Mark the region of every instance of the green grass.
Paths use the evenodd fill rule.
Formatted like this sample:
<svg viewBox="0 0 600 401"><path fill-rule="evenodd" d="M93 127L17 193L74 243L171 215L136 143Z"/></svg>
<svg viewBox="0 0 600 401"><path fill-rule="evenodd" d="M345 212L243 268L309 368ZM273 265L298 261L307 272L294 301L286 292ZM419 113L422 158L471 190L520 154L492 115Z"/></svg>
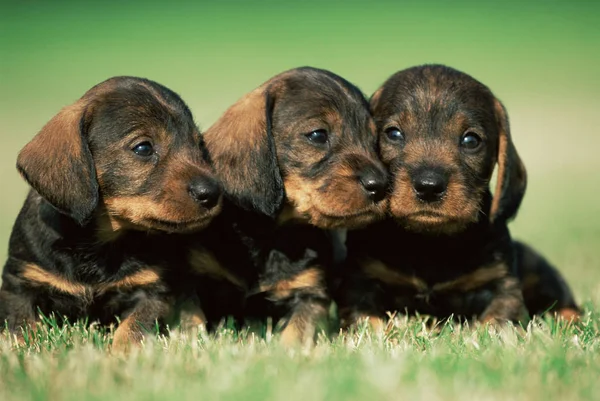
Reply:
<svg viewBox="0 0 600 401"><path fill-rule="evenodd" d="M63 329L49 324L33 344L14 350L9 339L0 340L0 400L105 400L109 399L228 400L280 399L284 400L355 399L382 400L562 400L597 399L600 392L599 314L600 302L600 177L598 119L600 84L600 1L500 2L450 1L321 1L239 0L158 4L148 1L33 1L0 1L0 259L5 259L10 230L28 189L14 168L17 152L60 108L74 101L93 85L113 75L127 74L151 78L172 88L186 100L201 127L206 128L236 99L278 72L304 64L331 69L370 94L390 75L403 67L436 61L464 70L490 86L508 108L513 136L529 172L529 187L519 215L511 229L515 236L530 242L559 267L588 311L581 327L568 327L540 321L524 331L507 328L498 332L447 326L438 333L427 331L419 320L399 320L386 339L375 338L367 331L319 343L312 351L284 350L271 339L223 330L217 335L194 339L177 337L152 341L139 353L124 357L110 355L106 349L111 334L77 325Z"/></svg>
<svg viewBox="0 0 600 401"><path fill-rule="evenodd" d="M224 327L215 334L202 333L196 338L175 331L170 338L152 337L141 349L126 356L109 354L108 350L111 334L95 327L88 328L80 324L60 328L51 322L37 333L36 341L17 349L9 339L0 340L0 399L5 401L22 400L97 400L115 399L136 400L312 400L482 400L592 400L598 394L600 369L600 316L588 311L581 324L576 326L550 320L536 320L526 327L471 327L448 324L430 330L424 319L396 318L384 336L377 336L364 326L352 334L339 335L330 341L322 337L313 349L285 349L277 343L277 336L258 337L248 332L237 333Z"/></svg>

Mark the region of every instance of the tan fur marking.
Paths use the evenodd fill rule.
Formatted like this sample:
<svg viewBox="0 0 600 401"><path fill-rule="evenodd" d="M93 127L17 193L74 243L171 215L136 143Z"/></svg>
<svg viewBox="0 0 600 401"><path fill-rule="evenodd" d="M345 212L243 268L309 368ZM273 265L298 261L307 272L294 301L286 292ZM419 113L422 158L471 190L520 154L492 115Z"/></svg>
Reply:
<svg viewBox="0 0 600 401"><path fill-rule="evenodd" d="M354 326L359 325L363 322L367 322L371 329L377 333L383 333L386 327L386 325L383 319L377 316L374 316L361 314L361 315L355 317L353 324Z"/></svg>
<svg viewBox="0 0 600 401"><path fill-rule="evenodd" d="M207 321L205 314L201 307L198 303L192 301L188 301L182 306L180 314L180 326L181 330L186 331L194 331L200 326L205 326Z"/></svg>
<svg viewBox="0 0 600 401"><path fill-rule="evenodd" d="M285 298L291 295L294 290L297 290L311 288L318 288L321 286L323 278L323 273L321 269L317 268L311 268L301 272L289 280L281 280L272 285L260 285L260 292L271 292L276 298Z"/></svg>
<svg viewBox="0 0 600 401"><path fill-rule="evenodd" d="M494 281L506 277L508 273L506 267L502 264L497 266L480 268L455 280L437 283L429 287L426 282L417 277L403 274L391 269L379 260L368 259L361 262L361 266L363 270L369 277L377 279L387 284L412 287L420 291L430 289L435 292L460 291L468 292Z"/></svg>
<svg viewBox="0 0 600 401"><path fill-rule="evenodd" d="M130 219L134 223L139 223L148 217L161 216L163 220L169 220L167 216L173 211L166 207L164 203L159 203L147 198L139 196L131 196L129 197L118 197L105 199L105 203L107 207L109 214L122 218Z"/></svg>
<svg viewBox="0 0 600 401"><path fill-rule="evenodd" d="M465 292L471 291L490 283L490 282L504 278L508 275L508 270L504 264L500 264L492 267L483 267L468 274L462 276L455 280L436 284L432 288L432 290L438 292L455 291L459 290Z"/></svg>
<svg viewBox="0 0 600 401"><path fill-rule="evenodd" d="M427 284L422 280L417 277L405 275L389 268L383 263L381 261L373 259L366 259L360 263L363 270L369 277L377 279L388 284L413 287L419 290L423 290L427 289Z"/></svg>
<svg viewBox="0 0 600 401"><path fill-rule="evenodd" d="M579 311L576 310L571 308L564 308L560 309L555 312L558 317L568 321L579 322L581 317Z"/></svg>
<svg viewBox="0 0 600 401"><path fill-rule="evenodd" d="M76 296L83 296L87 294L89 290L87 286L78 283L74 283L65 278L59 276L49 272L37 265L29 263L24 266L22 274L23 277L36 284L50 287L58 291Z"/></svg>
<svg viewBox="0 0 600 401"><path fill-rule="evenodd" d="M508 138L505 133L501 132L499 137L498 156L498 166L497 181L496 186L493 197L490 212L490 216L494 215L499 211L502 190L504 183L504 177L506 177L506 171L507 167L506 163L508 148Z"/></svg>
<svg viewBox="0 0 600 401"><path fill-rule="evenodd" d="M113 242L118 239L121 235L125 227L125 223L111 216L104 210L97 212L96 216L97 238L100 242L105 243Z"/></svg>
<svg viewBox="0 0 600 401"><path fill-rule="evenodd" d="M130 350L131 346L137 345L141 342L143 335L137 326L138 324L136 321L135 313L132 313L120 323L114 333L112 345L112 350L118 352L126 352Z"/></svg>
<svg viewBox="0 0 600 401"><path fill-rule="evenodd" d="M26 264L21 276L37 284L41 284L51 287L56 290L76 296L90 296L94 294L101 294L113 290L128 290L135 287L143 286L153 284L160 280L159 270L155 268L150 268L139 271L118 281L105 283L96 286L92 286L78 283L74 283L64 278L48 272L34 264Z"/></svg>
<svg viewBox="0 0 600 401"><path fill-rule="evenodd" d="M285 346L290 347L296 345L307 347L311 346L319 325L323 322L327 320L328 310L321 305L307 303L299 306L299 309L293 312L281 334L280 342Z"/></svg>
<svg viewBox="0 0 600 401"><path fill-rule="evenodd" d="M306 182L296 175L290 175L284 179L284 185L287 197L295 209L296 213L302 216L311 216L311 209L313 202L311 198L312 188L306 188Z"/></svg>
<svg viewBox="0 0 600 401"><path fill-rule="evenodd" d="M459 232L468 224L477 220L480 206L478 201L483 194L479 192L470 192L461 181L451 178L448 184L446 197L441 206L429 206L419 201L412 188L412 183L407 171L403 170L398 172L394 180L394 187L389 205L390 211L395 218L402 219L405 229L418 232L424 230L448 234ZM444 217L422 216L413 216L418 212L427 210L441 213Z"/></svg>
<svg viewBox="0 0 600 401"><path fill-rule="evenodd" d="M517 152L511 137L508 117L502 103L496 98L494 98L494 110L496 117L499 132L498 145L498 155L497 159L498 169L496 189L493 195L492 203L490 211L490 219L493 221L499 211L504 196L504 192L514 192L516 196L522 197L525 190L527 178L527 172L525 167Z"/></svg>
<svg viewBox="0 0 600 401"><path fill-rule="evenodd" d="M289 203L286 203L277 217L277 223L280 227L290 222L299 223L308 223L308 218L300 213L296 208Z"/></svg>
<svg viewBox="0 0 600 401"><path fill-rule="evenodd" d="M139 271L118 281L103 284L99 286L97 292L102 293L107 291L122 290L128 290L135 287L140 287L157 283L161 278L159 268L147 268Z"/></svg>
<svg viewBox="0 0 600 401"><path fill-rule="evenodd" d="M337 178L326 193L322 193L318 189L323 184L318 181L309 181L295 174L289 174L284 180L284 186L289 203L296 209L295 214L305 217L311 224L325 229L346 228L355 228L364 226L383 217L388 204L385 200L375 204L368 200L358 182L354 177L353 170L342 163L329 173ZM339 201L343 197L345 202Z"/></svg>
<svg viewBox="0 0 600 401"><path fill-rule="evenodd" d="M158 224L151 221L151 219L160 220L175 224L181 224L181 228L176 229L174 227L171 231L193 231L203 229L209 222L211 217L217 214L220 210L220 206L213 208L210 212L203 215L198 212L197 205L191 208L181 208L181 203L171 202L164 202L160 203L148 198L137 196L125 197L106 198L104 201L110 220L113 230L121 229L125 225L140 226L160 230L167 230L171 229L167 227L162 227ZM189 202L193 203L191 196Z"/></svg>
<svg viewBox="0 0 600 401"><path fill-rule="evenodd" d="M198 274L206 275L223 280L228 281L236 286L240 288L245 289L247 285L243 280L223 267L212 253L205 250L202 251L192 250L189 258L193 271Z"/></svg>
<svg viewBox="0 0 600 401"><path fill-rule="evenodd" d="M481 319L481 323L484 324L486 324L492 326L498 326L502 325L503 322L500 321L495 317L491 315L487 315L487 316Z"/></svg>
<svg viewBox="0 0 600 401"><path fill-rule="evenodd" d="M132 312L121 321L114 334L112 346L113 350L123 352L129 351L130 348L141 345L143 339L148 330L151 332L156 322L168 316L172 310L172 300L166 299L144 299L137 304Z"/></svg>
<svg viewBox="0 0 600 401"><path fill-rule="evenodd" d="M182 311L181 316L181 325L184 330L188 330L198 326L202 326L206 324L207 320L205 315L202 309L200 307L195 311Z"/></svg>
<svg viewBox="0 0 600 401"><path fill-rule="evenodd" d="M298 327L297 322L292 318L284 329L281 334L281 343L286 347L290 347L299 343L301 338L303 334L301 329Z"/></svg>

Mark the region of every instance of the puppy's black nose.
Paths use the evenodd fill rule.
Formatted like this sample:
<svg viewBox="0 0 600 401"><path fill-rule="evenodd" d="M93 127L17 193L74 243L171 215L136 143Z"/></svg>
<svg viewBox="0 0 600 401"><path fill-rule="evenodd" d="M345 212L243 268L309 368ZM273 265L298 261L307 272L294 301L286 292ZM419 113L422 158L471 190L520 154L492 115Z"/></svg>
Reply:
<svg viewBox="0 0 600 401"><path fill-rule="evenodd" d="M217 205L221 194L221 189L218 182L208 177L199 177L192 181L189 186L189 192L193 199L206 209L210 209Z"/></svg>
<svg viewBox="0 0 600 401"><path fill-rule="evenodd" d="M423 170L413 176L413 187L419 199L426 202L432 202L439 201L447 190L448 181L446 177L438 171L432 170Z"/></svg>
<svg viewBox="0 0 600 401"><path fill-rule="evenodd" d="M385 198L387 185L387 177L385 173L374 168L369 168L364 170L360 173L358 177L361 184L365 190L368 196L372 201L376 203L380 201Z"/></svg>

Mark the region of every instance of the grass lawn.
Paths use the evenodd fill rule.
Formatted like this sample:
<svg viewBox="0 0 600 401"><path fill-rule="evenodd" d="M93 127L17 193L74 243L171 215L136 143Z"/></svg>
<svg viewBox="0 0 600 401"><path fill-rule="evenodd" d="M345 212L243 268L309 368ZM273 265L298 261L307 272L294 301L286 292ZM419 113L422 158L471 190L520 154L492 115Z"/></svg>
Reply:
<svg viewBox="0 0 600 401"><path fill-rule="evenodd" d="M376 338L367 330L318 342L314 350L284 350L277 345L276 336L235 333L228 329L191 339L179 334L150 341L140 352L124 357L109 354L110 332L78 325L62 328L48 322L34 342L16 350L8 337L0 338L0 400L260 400L310 401L317 400L589 400L600 399L600 175L598 112L600 108L600 1L557 0L552 2L396 1L289 1L278 0L168 3L91 1L82 2L29 0L0 3L0 259L5 260L10 231L28 189L14 168L17 153L49 119L95 84L117 74L151 78L177 91L189 105L199 125L205 129L235 100L273 75L290 68L306 65L330 69L356 84L369 95L393 72L416 64L439 62L464 70L491 87L508 108L514 140L528 170L529 184L523 205L511 229L515 237L531 243L561 269L587 313L578 327L538 320L525 329L445 326L432 333L421 320L398 318L384 338Z"/></svg>
<svg viewBox="0 0 600 401"><path fill-rule="evenodd" d="M77 324L61 328L48 324L38 335L36 341L16 350L11 350L11 343L5 339L0 343L0 399L5 401L22 400L197 400L401 400L588 400L596 399L600 389L600 339L598 335L600 316L589 310L579 327L549 320L532 322L526 329L511 327L496 329L488 327L464 327L448 324L433 331L427 328L423 319L395 319L382 339L363 327L355 333L339 336L331 341L322 338L312 350L280 348L276 336L258 337L246 332L236 333L225 328L213 335L201 334L194 339L175 332L168 338L155 338L139 351L125 357L107 353L111 334Z"/></svg>

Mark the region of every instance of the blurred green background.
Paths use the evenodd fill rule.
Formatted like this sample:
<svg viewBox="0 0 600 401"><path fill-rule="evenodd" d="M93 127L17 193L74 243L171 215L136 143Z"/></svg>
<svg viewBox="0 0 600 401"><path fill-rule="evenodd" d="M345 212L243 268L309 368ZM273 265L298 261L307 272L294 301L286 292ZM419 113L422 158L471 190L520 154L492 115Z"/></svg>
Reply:
<svg viewBox="0 0 600 401"><path fill-rule="evenodd" d="M522 210L512 227L515 237L526 239L547 254L572 282L578 299L600 301L600 181L599 134L595 120L600 112L600 1L489 2L422 1L307 1L234 1L153 3L145 1L116 2L2 1L0 8L0 192L0 258L5 259L9 233L28 189L13 167L19 150L60 108L75 101L91 86L113 75L133 75L151 78L175 90L188 102L200 127L207 128L232 102L276 73L298 66L309 65L329 69L353 82L369 95L393 72L412 65L431 62L444 63L467 72L490 86L509 110L515 142L529 170L529 187Z"/></svg>

